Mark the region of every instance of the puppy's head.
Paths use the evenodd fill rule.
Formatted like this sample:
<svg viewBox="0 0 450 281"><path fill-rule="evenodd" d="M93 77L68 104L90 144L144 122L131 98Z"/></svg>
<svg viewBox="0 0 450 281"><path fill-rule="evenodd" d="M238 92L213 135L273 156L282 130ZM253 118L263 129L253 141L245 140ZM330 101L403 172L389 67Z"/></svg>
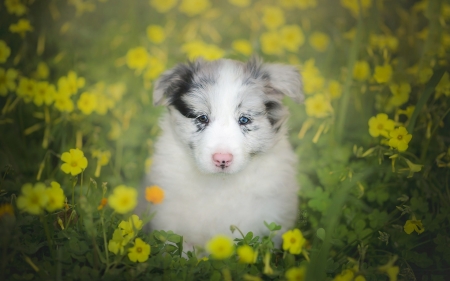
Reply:
<svg viewBox="0 0 450 281"><path fill-rule="evenodd" d="M154 93L154 104L168 106L172 126L180 141L191 154L200 170L207 173L233 173L243 170L254 156L265 152L273 146L284 133L284 125L287 115L287 109L280 103L284 94L299 102L303 99L300 76L297 70L291 66L276 64L265 64L255 58L246 63L225 59L209 62L198 60L185 64L180 64L163 74L155 84Z"/></svg>

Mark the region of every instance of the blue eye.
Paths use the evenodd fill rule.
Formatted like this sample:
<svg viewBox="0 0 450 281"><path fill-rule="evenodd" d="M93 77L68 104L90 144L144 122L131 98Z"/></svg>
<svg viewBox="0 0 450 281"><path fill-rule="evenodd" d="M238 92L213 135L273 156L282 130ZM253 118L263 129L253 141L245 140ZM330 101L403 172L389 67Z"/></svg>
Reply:
<svg viewBox="0 0 450 281"><path fill-rule="evenodd" d="M200 115L202 116L198 116L196 119L200 122L206 124L209 122L209 119L207 115Z"/></svg>
<svg viewBox="0 0 450 281"><path fill-rule="evenodd" d="M245 125L249 123L250 123L250 119L244 116L241 116L239 119L239 124L241 125Z"/></svg>

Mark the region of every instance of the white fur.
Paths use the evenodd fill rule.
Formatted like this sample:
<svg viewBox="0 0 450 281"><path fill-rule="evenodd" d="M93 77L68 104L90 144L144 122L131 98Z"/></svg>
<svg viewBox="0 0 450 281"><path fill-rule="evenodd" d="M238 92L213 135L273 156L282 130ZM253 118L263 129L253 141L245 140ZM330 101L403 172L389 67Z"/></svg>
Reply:
<svg viewBox="0 0 450 281"><path fill-rule="evenodd" d="M159 185L165 192L165 199L162 204L154 205L151 210L158 212L151 222L151 228L159 230L171 230L183 236L185 243L202 246L215 235L222 234L231 235L230 226L235 224L245 233L251 231L256 235L263 236L269 233L263 221L279 223L285 230L294 226L298 206L296 171L297 158L287 140L284 125L276 131L267 118L265 102L270 101L280 102L281 93L299 100L302 98L300 90L300 78L290 66L263 64L258 61L250 62L246 65L231 60L221 60L213 63L197 62L196 73L193 79L197 79L202 86L183 96L183 100L198 112L209 116L209 122L204 130L198 133L193 118L186 118L169 103L169 111L163 117L160 124L163 132L156 144L151 168L144 181L144 186ZM154 95L159 103L167 93L167 85L180 78L174 74L176 69L165 73L166 82L157 82ZM213 153L230 153L234 156L230 167L225 168L217 167L212 160ZM243 79L251 75L250 68L255 66L271 77L270 81L254 75L251 83L242 83ZM243 132L243 126L238 123L239 117L253 111L250 132ZM280 108L277 113L284 115L278 120L284 124L286 111ZM201 84L201 77L213 77L209 83ZM145 209L145 204L141 202L141 209ZM236 231L234 236L240 235Z"/></svg>

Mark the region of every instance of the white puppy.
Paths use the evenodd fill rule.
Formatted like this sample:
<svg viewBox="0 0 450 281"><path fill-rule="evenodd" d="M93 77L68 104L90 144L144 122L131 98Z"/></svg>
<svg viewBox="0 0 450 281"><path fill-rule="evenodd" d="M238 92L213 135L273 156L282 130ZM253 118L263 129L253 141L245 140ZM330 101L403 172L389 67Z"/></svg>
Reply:
<svg viewBox="0 0 450 281"><path fill-rule="evenodd" d="M162 133L156 144L151 168L144 182L144 186L159 185L165 192L165 201L151 208L158 213L150 223L150 229L171 230L183 236L187 245L203 245L216 234L231 235L230 226L235 224L245 233L250 231L261 237L269 233L263 222L274 222L283 226L283 230L293 227L298 211L296 171L297 158L287 140L285 124L288 112L281 102L284 94L299 102L303 99L300 75L294 67L277 64L265 64L255 58L246 63L225 59L209 62L201 60L186 64L180 64L168 71L156 82L154 92L154 104L168 106L168 111L161 120ZM140 203L141 210L145 208L145 202Z"/></svg>

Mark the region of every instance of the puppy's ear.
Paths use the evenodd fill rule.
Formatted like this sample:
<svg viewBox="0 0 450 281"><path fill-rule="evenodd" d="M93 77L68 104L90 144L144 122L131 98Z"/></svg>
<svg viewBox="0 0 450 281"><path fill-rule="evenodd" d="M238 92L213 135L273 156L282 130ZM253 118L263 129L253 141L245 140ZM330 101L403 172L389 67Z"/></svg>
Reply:
<svg viewBox="0 0 450 281"><path fill-rule="evenodd" d="M155 83L153 94L153 105L166 105L170 104L182 95L190 90L192 83L194 74L197 72L203 60L199 59L193 62L189 62L186 64L179 64L173 68L163 73L159 79Z"/></svg>
<svg viewBox="0 0 450 281"><path fill-rule="evenodd" d="M302 102L304 99L301 77L296 67L288 65L279 64L263 63L261 59L253 56L247 64L247 69L251 74L252 77L262 79L268 82L267 86L272 90L269 94L277 96L280 98L285 95L291 98L298 103Z"/></svg>

